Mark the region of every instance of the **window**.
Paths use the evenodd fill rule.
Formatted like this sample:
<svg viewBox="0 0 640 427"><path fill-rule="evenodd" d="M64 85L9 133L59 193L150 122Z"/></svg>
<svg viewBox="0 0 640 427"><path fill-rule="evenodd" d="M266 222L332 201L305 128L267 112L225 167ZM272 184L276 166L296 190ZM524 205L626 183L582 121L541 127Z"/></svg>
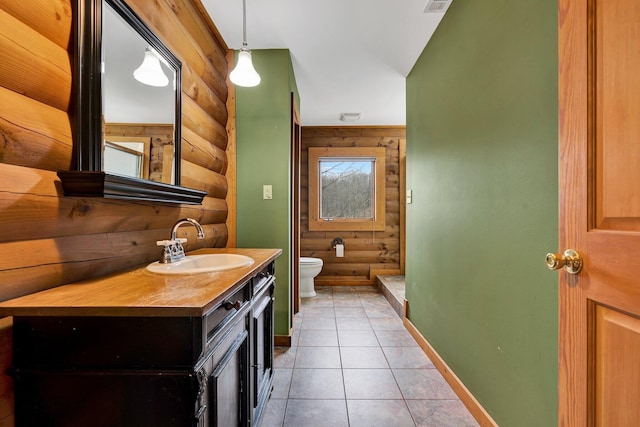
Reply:
<svg viewBox="0 0 640 427"><path fill-rule="evenodd" d="M385 231L385 148L380 147L370 148L358 148L310 147L309 152L309 230L314 231L324 230L355 231L364 230Z"/></svg>

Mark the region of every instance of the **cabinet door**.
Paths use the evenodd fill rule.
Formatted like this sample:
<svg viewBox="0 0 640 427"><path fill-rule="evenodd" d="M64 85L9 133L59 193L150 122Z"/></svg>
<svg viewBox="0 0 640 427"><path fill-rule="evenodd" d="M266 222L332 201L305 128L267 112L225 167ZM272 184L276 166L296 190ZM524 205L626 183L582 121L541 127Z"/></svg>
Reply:
<svg viewBox="0 0 640 427"><path fill-rule="evenodd" d="M272 379L273 351L273 285L271 285L255 298L253 313L252 335L253 339L252 346L252 358L253 394L252 398L254 411L254 422L258 421L271 390Z"/></svg>
<svg viewBox="0 0 640 427"><path fill-rule="evenodd" d="M248 409L246 404L249 400L248 387L248 332L244 330L237 335L231 346L214 369L210 377L210 425L214 427L235 427L248 425Z"/></svg>

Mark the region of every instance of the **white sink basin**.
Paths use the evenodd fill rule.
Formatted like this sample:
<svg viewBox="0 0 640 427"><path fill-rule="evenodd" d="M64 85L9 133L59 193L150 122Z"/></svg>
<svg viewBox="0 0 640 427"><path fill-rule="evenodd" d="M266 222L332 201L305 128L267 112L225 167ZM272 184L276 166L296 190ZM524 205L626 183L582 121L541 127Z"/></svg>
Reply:
<svg viewBox="0 0 640 427"><path fill-rule="evenodd" d="M248 256L236 254L202 254L200 255L188 255L185 259L172 263L164 263L155 262L149 265L145 268L150 272L162 274L192 274L214 272L249 266L253 264L254 260Z"/></svg>

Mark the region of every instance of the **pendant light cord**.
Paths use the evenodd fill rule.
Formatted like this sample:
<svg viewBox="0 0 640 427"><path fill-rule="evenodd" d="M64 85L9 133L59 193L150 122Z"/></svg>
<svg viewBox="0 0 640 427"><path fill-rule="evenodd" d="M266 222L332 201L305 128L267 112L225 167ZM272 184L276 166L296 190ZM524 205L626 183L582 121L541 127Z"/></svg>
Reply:
<svg viewBox="0 0 640 427"><path fill-rule="evenodd" d="M247 45L247 41L246 22L246 0L243 0L243 47L246 47Z"/></svg>

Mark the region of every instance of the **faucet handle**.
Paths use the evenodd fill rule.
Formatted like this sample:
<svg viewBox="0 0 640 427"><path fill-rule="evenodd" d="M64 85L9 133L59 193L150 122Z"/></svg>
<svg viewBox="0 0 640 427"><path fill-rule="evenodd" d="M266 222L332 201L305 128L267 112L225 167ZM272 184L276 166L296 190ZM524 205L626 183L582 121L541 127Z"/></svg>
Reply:
<svg viewBox="0 0 640 427"><path fill-rule="evenodd" d="M174 240L164 240L156 241L156 245L159 246L169 246L177 244L175 243L179 243L181 244L187 242L187 238L177 238Z"/></svg>

